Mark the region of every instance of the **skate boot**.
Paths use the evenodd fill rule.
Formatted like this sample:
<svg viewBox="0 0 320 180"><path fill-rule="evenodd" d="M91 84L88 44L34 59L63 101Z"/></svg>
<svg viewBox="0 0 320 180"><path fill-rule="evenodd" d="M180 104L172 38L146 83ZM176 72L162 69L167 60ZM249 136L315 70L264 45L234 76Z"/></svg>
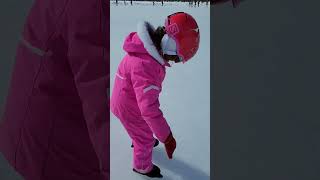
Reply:
<svg viewBox="0 0 320 180"><path fill-rule="evenodd" d="M139 172L133 168L133 171L139 174L153 178L162 178L163 176L162 177L160 168L155 165L153 165L153 169L149 172L147 173L143 173Z"/></svg>

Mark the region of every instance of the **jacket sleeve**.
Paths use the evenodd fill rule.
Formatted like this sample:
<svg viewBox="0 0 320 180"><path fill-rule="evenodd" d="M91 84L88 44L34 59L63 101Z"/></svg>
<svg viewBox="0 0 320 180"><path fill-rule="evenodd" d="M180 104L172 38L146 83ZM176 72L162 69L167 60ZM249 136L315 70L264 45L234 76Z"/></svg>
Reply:
<svg viewBox="0 0 320 180"><path fill-rule="evenodd" d="M74 77L74 81L82 104L83 113L87 126L89 135L98 158L99 159L102 172L108 176L109 172L109 112L108 108L109 70L108 66L109 50L109 42L107 38L109 33L108 28L109 25L108 18L103 18L108 14L104 11L100 0L93 1L81 0L70 0L70 3L66 20L68 51L68 59L70 67Z"/></svg>
<svg viewBox="0 0 320 180"><path fill-rule="evenodd" d="M162 82L163 80L154 68L150 65L141 63L140 65L135 67L131 74L131 79L140 111L143 118L149 126L152 131L159 140L159 141L164 142L170 133L170 128L160 109L159 97L162 87Z"/></svg>

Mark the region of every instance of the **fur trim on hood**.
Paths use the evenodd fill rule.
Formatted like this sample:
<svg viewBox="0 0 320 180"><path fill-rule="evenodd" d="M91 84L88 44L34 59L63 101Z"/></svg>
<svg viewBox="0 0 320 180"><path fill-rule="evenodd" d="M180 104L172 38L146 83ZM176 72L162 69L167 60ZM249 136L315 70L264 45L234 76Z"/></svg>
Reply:
<svg viewBox="0 0 320 180"><path fill-rule="evenodd" d="M143 42L144 46L144 47L148 53L162 65L165 65L166 63L162 56L159 53L150 36L149 31L150 30L154 31L155 29L151 24L145 21L141 22L139 22L137 26L137 33L142 42Z"/></svg>

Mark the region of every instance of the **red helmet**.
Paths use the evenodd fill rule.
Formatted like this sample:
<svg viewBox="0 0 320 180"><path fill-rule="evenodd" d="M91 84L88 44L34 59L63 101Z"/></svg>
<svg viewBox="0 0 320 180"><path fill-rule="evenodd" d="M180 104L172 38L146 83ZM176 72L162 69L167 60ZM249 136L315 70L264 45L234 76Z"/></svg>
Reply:
<svg viewBox="0 0 320 180"><path fill-rule="evenodd" d="M183 63L184 63L192 58L196 53L199 47L200 37L200 35L199 28L195 19L190 15L186 13L182 12L178 12L168 16L165 22L165 29L168 36L174 39L176 43L177 47L177 53Z"/></svg>

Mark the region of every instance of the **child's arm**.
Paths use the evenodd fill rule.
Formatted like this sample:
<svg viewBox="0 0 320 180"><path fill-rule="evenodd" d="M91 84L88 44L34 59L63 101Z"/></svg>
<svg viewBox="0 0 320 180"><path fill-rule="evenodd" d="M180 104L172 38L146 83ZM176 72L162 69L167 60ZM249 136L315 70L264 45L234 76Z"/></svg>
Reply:
<svg viewBox="0 0 320 180"><path fill-rule="evenodd" d="M163 80L160 77L157 70L154 66L154 64L140 64L132 71L131 76L131 80L133 85L137 100L140 111L142 116L160 142L164 143L166 139L169 135L171 131L169 126L160 109L159 97L162 87L161 85Z"/></svg>

